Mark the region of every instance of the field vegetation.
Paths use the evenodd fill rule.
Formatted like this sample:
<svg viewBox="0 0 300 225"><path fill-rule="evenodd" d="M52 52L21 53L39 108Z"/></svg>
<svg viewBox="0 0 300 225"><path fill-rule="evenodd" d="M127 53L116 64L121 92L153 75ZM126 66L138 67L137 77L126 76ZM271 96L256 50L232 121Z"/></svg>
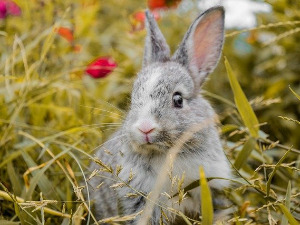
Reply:
<svg viewBox="0 0 300 225"><path fill-rule="evenodd" d="M155 1L93 0L13 0L0 0L0 224L78 224L97 223L90 210L91 204L81 193L92 172L87 170L95 152L121 124L129 105L131 88L135 77L141 66L145 33L143 10L148 7L155 11ZM297 0L265 0L272 8L272 12L256 15L258 26L244 30L227 30L223 54L218 67L205 85L203 93L213 105L219 117L219 125L225 152L236 175L231 188L225 192L232 203L233 212L223 224L299 224L300 218L300 46L300 6ZM176 48L190 23L199 14L198 1L193 0L173 1L160 1L165 6L155 12L160 27L172 49ZM210 196L206 184L205 174L201 171L199 177L203 185L199 189L199 180L192 186L207 195L200 204L209 204ZM200 223L209 224L212 210L208 210L197 222L180 213L186 224ZM125 222L130 217L116 217L105 221L114 224Z"/></svg>

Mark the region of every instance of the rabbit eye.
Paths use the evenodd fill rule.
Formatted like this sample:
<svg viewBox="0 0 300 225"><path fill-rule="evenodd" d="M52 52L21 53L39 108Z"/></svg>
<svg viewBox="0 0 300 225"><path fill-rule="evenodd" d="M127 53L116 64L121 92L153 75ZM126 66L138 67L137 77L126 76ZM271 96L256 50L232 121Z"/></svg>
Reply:
<svg viewBox="0 0 300 225"><path fill-rule="evenodd" d="M181 93L177 92L176 91L173 95L173 103L174 107L178 108L182 108L183 106L183 99Z"/></svg>

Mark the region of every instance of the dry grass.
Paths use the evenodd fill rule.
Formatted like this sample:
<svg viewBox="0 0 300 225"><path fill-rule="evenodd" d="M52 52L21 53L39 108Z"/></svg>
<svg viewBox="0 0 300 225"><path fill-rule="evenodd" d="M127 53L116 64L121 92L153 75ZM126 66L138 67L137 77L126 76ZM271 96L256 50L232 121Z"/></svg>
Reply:
<svg viewBox="0 0 300 225"><path fill-rule="evenodd" d="M16 1L23 10L22 17L10 17L0 22L0 178L0 224L76 224L97 223L90 210L90 203L81 193L83 188L88 188L88 181L92 174L86 172L96 150L122 122L129 102L129 95L133 78L140 65L143 41L143 32L129 33L130 25L126 19L133 10L146 6L136 0L131 6L116 0L108 3L93 1L89 2L66 0L39 4L33 1ZM297 131L291 131L296 138L299 123L282 104L276 97L259 99L258 93L251 96L258 98L250 103L257 113L258 121L262 123L251 129L258 130L257 137L244 124L244 120L234 103L223 95L207 92L207 96L220 103L216 108L222 121L221 130L226 154L232 164L237 176L231 189L226 191L226 195L233 203L236 209L227 221L234 224L298 224L300 219L300 181L299 177L300 165L300 150L285 139L276 140L273 133L267 134L264 127L266 121L260 110L266 108L272 110L277 104L282 106L276 118L279 122L275 125L280 129L280 122L288 122ZM99 55L112 55L119 64L117 69L105 79L94 80L83 73L86 65ZM262 43L265 48L294 35L299 31L299 20L262 25L256 28L228 33L228 38L233 38L243 32L252 31L258 32L281 27L289 27L288 31L283 31L270 41ZM74 40L71 44L57 34L56 29L62 25L75 29ZM106 218L98 223L107 222L116 224L135 218L137 214L122 217ZM229 40L225 46L225 54L230 56L234 62L240 58L238 54L229 53L226 49L232 47ZM198 222L190 219L181 212L166 208L180 215L189 224ZM297 90L289 92L290 97L298 101ZM130 185L116 176L116 183L120 185ZM79 52L74 51L75 44L82 46ZM160 204L151 198L148 204ZM228 80L224 76L226 88L229 88ZM189 18L182 19L183 23L189 23ZM115 7L122 9L119 13L114 11ZM134 194L144 194L133 189ZM189 188L197 188L197 182ZM174 158L169 158L168 167ZM185 193L179 193L183 199ZM106 21L111 21L109 28ZM181 28L183 34L186 26ZM232 64L233 70L237 66ZM235 75L239 78L238 71Z"/></svg>

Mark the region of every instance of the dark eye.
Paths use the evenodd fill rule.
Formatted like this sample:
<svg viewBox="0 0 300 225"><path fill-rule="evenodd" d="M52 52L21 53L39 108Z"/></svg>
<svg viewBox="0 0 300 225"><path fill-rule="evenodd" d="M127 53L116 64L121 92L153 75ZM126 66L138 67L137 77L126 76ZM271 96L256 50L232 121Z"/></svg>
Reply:
<svg viewBox="0 0 300 225"><path fill-rule="evenodd" d="M183 106L183 100L182 96L180 92L175 92L173 95L173 103L174 107L178 108L182 108Z"/></svg>

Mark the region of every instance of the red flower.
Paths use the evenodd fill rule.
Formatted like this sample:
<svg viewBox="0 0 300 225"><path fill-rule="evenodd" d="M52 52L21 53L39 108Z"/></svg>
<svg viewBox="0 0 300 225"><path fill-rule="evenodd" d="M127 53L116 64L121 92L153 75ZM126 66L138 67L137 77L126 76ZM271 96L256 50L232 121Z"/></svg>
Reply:
<svg viewBox="0 0 300 225"><path fill-rule="evenodd" d="M90 76L94 78L103 78L107 76L109 74L117 67L117 63L110 57L101 57L99 58L98 58L87 66L86 71L86 73Z"/></svg>
<svg viewBox="0 0 300 225"><path fill-rule="evenodd" d="M55 29L55 32L59 33L58 34L69 42L73 48L74 51L76 52L80 52L81 48L81 46L79 45L74 44L74 38L73 31L69 28L63 27L59 27Z"/></svg>
<svg viewBox="0 0 300 225"><path fill-rule="evenodd" d="M158 9L162 9L173 8L177 7L180 2L182 1L180 0L148 0L148 6L151 10Z"/></svg>
<svg viewBox="0 0 300 225"><path fill-rule="evenodd" d="M143 30L145 26L145 12L143 11L139 11L131 15L131 20L132 30L133 32ZM160 19L160 16L158 12L154 11L152 11L152 13L155 19L158 20Z"/></svg>
<svg viewBox="0 0 300 225"><path fill-rule="evenodd" d="M60 27L56 29L56 31L60 36L64 38L69 42L75 41L74 40L73 31L71 29L64 27Z"/></svg>
<svg viewBox="0 0 300 225"><path fill-rule="evenodd" d="M81 50L81 46L79 45L75 45L73 48L74 51L76 52L80 52Z"/></svg>
<svg viewBox="0 0 300 225"><path fill-rule="evenodd" d="M17 16L21 15L21 10L19 6L14 2L9 0L0 0L0 19L4 19L9 15Z"/></svg>

